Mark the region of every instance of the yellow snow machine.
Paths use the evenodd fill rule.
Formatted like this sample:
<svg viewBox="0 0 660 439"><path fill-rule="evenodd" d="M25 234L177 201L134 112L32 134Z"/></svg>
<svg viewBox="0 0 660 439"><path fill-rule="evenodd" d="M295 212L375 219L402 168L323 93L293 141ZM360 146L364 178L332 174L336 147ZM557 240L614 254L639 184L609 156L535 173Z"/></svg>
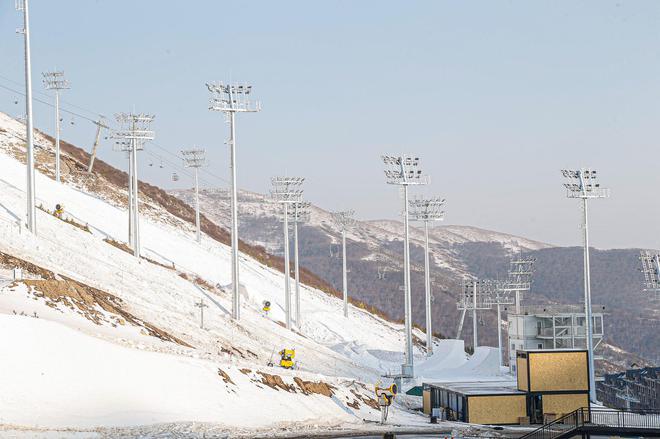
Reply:
<svg viewBox="0 0 660 439"><path fill-rule="evenodd" d="M295 365L294 359L295 357L295 349L285 349L280 350L279 354L281 358L279 363L280 367L287 369L294 369Z"/></svg>

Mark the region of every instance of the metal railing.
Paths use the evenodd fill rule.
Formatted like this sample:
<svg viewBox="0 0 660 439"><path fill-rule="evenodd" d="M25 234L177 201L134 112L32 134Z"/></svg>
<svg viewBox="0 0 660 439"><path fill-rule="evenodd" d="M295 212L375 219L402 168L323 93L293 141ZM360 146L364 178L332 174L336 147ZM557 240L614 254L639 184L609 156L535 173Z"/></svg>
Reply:
<svg viewBox="0 0 660 439"><path fill-rule="evenodd" d="M527 439L554 439L580 429L617 428L621 429L652 430L656 430L660 429L660 410L623 411L608 409L580 408L557 419L521 437Z"/></svg>

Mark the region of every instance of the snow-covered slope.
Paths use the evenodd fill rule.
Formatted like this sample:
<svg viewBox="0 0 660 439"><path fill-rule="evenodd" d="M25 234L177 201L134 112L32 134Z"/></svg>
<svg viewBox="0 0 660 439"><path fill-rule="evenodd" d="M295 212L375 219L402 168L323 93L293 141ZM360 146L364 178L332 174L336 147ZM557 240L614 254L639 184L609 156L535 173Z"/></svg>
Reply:
<svg viewBox="0 0 660 439"><path fill-rule="evenodd" d="M363 418L378 419L371 388L383 373L399 368L403 343L401 327L352 306L348 320L342 317L341 301L313 288L302 286L302 320L293 332L283 328L283 275L242 254L241 263L242 320L236 323L229 317L230 250L205 235L201 245L195 242L192 227L151 202L141 220L141 238L145 258L138 260L119 247L126 238L125 194L121 188L107 189L108 182L95 182L105 190L88 194L90 176L65 168L65 184L58 184L50 177L52 146L43 136L37 136L39 168L36 178L37 203L47 210L59 203L65 206L64 221L41 209L37 210L37 234L31 234L22 226L25 209L25 167L21 162L24 126L0 113L0 266L0 334L3 396L0 400L0 424L75 428L182 421L212 422L233 431L242 428L272 428L290 423L321 428L344 425L361 428ZM297 349L298 370L290 371L266 366L275 352L285 347ZM12 281L9 269L22 265L27 281ZM248 408L261 406L265 400L273 407L254 419ZM415 422L416 415L392 411L401 422ZM261 307L265 299L273 304L270 315L262 316ZM204 329L200 328L198 305L205 302Z"/></svg>

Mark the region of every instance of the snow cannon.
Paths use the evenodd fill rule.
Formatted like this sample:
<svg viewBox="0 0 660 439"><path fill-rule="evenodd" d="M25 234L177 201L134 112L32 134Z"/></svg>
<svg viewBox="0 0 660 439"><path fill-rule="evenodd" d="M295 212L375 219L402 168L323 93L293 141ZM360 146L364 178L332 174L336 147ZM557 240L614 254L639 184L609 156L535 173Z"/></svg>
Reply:
<svg viewBox="0 0 660 439"><path fill-rule="evenodd" d="M389 406L391 404L391 400L396 396L398 390L397 385L394 383L387 387L380 387L380 384L377 384L375 387L376 396L380 399L381 398L386 398L390 401Z"/></svg>
<svg viewBox="0 0 660 439"><path fill-rule="evenodd" d="M270 310L271 309L271 305L270 301L264 300L262 304L262 311L267 314Z"/></svg>
<svg viewBox="0 0 660 439"><path fill-rule="evenodd" d="M294 357L295 359L295 349L285 349L280 350L279 354L281 358L279 366L288 369L293 369L295 366Z"/></svg>
<svg viewBox="0 0 660 439"><path fill-rule="evenodd" d="M388 387L382 387L380 382L375 385L375 391L380 409L381 413L381 424L384 424L387 418L389 409L397 393L398 389L397 385L393 383Z"/></svg>

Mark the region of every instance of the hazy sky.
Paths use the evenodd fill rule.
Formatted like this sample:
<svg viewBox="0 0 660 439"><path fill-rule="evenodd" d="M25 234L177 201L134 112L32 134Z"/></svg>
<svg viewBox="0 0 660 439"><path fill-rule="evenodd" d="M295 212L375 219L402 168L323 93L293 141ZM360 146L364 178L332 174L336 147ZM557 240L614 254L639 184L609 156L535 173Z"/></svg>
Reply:
<svg viewBox="0 0 660 439"><path fill-rule="evenodd" d="M559 168L589 166L599 170L603 186L612 187L612 199L591 202L592 245L600 247L660 247L660 87L660 2L654 1L325 1L239 1L31 0L34 91L43 92L39 72L57 67L65 70L73 86L62 98L93 113L65 106L88 116L135 110L156 113L157 145L175 153L193 145L207 147L211 173L227 178L226 126L221 114L208 112L206 80L249 80L263 105L262 113L239 115L237 129L239 185L261 193L269 189L270 175L305 175L306 197L327 209L355 209L361 219L395 218L401 208L397 188L385 184L379 154L405 152L419 155L433 184L415 192L446 196L447 223L471 225L517 234L555 244L580 245L578 201L566 199ZM21 21L12 1L0 2L0 86L20 89L23 76L22 39L14 33ZM190 179L171 182L173 167L144 152L140 157L140 177L169 188L190 185ZM63 137L89 149L95 126L82 119L65 116ZM0 87L0 110L16 115L23 112L21 97ZM41 104L35 105L36 126L50 131L54 125L53 110ZM100 157L125 169L125 159L105 140ZM154 146L147 146L150 152L177 161ZM225 185L221 180L205 176L206 184Z"/></svg>

